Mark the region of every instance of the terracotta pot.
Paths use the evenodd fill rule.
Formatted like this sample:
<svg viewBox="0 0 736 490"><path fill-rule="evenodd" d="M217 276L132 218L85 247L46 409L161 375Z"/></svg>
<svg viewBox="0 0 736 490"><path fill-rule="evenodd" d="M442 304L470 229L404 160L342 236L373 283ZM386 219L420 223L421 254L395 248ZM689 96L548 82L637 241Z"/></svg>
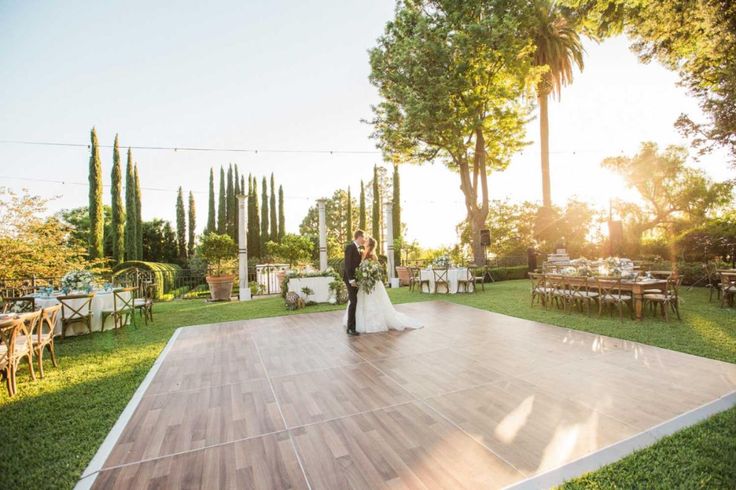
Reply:
<svg viewBox="0 0 736 490"><path fill-rule="evenodd" d="M225 275L221 276L207 276L206 280L209 286L212 301L229 301L233 290L234 276L232 275Z"/></svg>

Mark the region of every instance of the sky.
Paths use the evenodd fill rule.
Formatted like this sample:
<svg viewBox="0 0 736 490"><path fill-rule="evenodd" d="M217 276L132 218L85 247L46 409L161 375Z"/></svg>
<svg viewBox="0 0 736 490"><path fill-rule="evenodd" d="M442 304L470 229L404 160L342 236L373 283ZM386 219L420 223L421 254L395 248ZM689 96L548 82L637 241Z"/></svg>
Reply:
<svg viewBox="0 0 736 490"><path fill-rule="evenodd" d="M371 179L373 165L382 163L366 123L379 96L369 82L368 52L393 14L394 0L248 1L180 2L106 1L27 2L0 0L0 141L38 141L88 143L90 129L95 126L101 144L111 145L117 132L121 145L299 150L346 150L364 153L247 153L134 150L141 178L143 219L175 219L176 188L195 192L200 232L205 223L209 167L237 163L243 172L260 176L273 174L285 190L286 232L296 232L309 207L320 197L331 195L337 188L359 189L360 181ZM585 68L550 106L551 170L553 202L563 204L573 195L606 208L609 198L634 198L617 177L599 168L603 157L634 153L642 141L654 141L662 146L686 143L672 125L682 111L700 118L697 102L677 85L677 76L656 63L641 65L622 36L597 44L586 40ZM88 149L0 143L0 185L55 199L49 204L49 212L87 205ZM465 216L458 176L439 165L402 166L402 220L407 224L407 238L429 248L457 242L456 226ZM515 157L507 170L489 176L490 199L541 200L537 119L526 130L530 145ZM724 153L718 152L691 164L705 169L715 180L731 177ZM101 149L105 185L110 183L112 149Z"/></svg>

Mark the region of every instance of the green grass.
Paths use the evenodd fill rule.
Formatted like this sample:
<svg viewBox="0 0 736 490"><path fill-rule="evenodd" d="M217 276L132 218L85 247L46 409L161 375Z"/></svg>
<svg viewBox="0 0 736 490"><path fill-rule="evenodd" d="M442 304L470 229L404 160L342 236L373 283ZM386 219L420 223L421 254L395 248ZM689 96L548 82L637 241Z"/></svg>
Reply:
<svg viewBox="0 0 736 490"><path fill-rule="evenodd" d="M62 368L56 369L47 364L45 379L30 383L25 366L19 373L18 395L10 400L2 388L0 400L0 488L71 488L75 483L175 329L181 326L342 309L338 306L321 305L294 312L285 311L280 297L241 303L210 304L197 300L156 304L156 324L68 339L56 346ZM406 289L389 291L395 303L440 299L561 326L623 338L730 362L736 362L736 309L719 309L715 303L709 304L705 290L684 291L683 322L648 319L639 323L627 320L622 325L617 319L589 317L577 313L569 314L529 307L528 281L507 281L486 286L486 291L473 295L435 296L411 293ZM726 468L729 454L733 462L733 446L726 442L709 445L708 440L721 441L721 434L733 434L736 410L731 410L697 427L687 429L609 467L575 481L570 485L630 488L633 482L649 481L647 475L659 470L673 476L668 487L718 486L723 482L733 482L733 469ZM673 452L671 447L677 447L676 454L684 461L698 464L696 472L674 472L666 470ZM617 465L623 465L618 478Z"/></svg>

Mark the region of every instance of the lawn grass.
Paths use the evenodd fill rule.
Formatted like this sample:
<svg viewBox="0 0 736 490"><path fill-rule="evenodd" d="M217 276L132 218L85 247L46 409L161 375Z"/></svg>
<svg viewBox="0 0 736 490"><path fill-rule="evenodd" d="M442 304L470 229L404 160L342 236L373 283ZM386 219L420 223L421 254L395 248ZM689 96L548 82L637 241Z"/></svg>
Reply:
<svg viewBox="0 0 736 490"><path fill-rule="evenodd" d="M286 311L280 296L241 303L209 304L196 300L156 304L156 324L68 339L57 346L62 368L56 369L47 364L45 379L30 383L25 366L19 373L18 395L11 400L3 390L0 399L0 488L72 488L175 329L181 326L343 309L339 306L321 305L294 312ZM707 303L707 290L683 291L683 322L648 319L642 322L627 320L622 324L617 319L588 317L578 313L568 314L529 306L529 281L508 281L486 285L486 291L471 295L432 296L409 292L406 288L389 291L395 303L441 299L532 320L631 340L730 362L736 362L736 309L719 309L717 303ZM671 479L651 480L653 486L662 481L662 487L680 487L721 486L721 482L733 482L734 445L722 436L736 432L736 409L731 409L699 426L687 429L604 469L569 483L578 487L632 488L632 483L650 481L647 475L661 472L671 475ZM694 466L691 472L667 470L674 456Z"/></svg>

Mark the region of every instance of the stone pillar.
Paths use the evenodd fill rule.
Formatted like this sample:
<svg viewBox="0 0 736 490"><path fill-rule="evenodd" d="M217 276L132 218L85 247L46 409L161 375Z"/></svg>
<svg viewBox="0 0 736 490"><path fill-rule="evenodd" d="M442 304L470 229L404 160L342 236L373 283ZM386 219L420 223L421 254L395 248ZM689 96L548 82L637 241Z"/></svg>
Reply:
<svg viewBox="0 0 736 490"><path fill-rule="evenodd" d="M320 271L325 271L328 266L327 241L326 216L326 203L324 199L318 200L319 222L319 244L320 266Z"/></svg>
<svg viewBox="0 0 736 490"><path fill-rule="evenodd" d="M239 254L238 252L239 264L239 297L240 301L246 301L251 300L251 293L248 282L248 266L247 243L247 229L248 225L247 208L247 197L242 194L238 196L238 219L239 225L238 234Z"/></svg>
<svg viewBox="0 0 736 490"><path fill-rule="evenodd" d="M395 278L395 263L393 237L393 206L391 201L384 202L384 225L386 229L385 232L385 249L387 257L388 273L389 279Z"/></svg>

